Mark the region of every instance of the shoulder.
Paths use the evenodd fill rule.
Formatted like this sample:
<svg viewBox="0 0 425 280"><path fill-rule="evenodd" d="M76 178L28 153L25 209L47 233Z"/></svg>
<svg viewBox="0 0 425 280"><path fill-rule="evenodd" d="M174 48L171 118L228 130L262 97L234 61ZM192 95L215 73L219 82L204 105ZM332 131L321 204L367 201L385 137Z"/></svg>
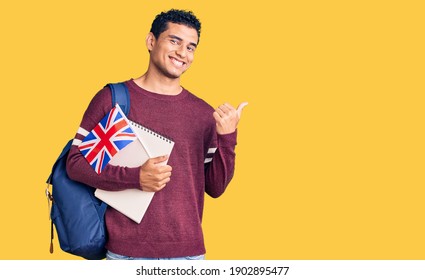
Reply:
<svg viewBox="0 0 425 280"><path fill-rule="evenodd" d="M116 104L112 104L112 94L113 96L111 89L110 84L105 84L104 87L99 90L94 96L91 102L94 106L100 109L104 109L104 110L108 111ZM128 83L128 81L125 81L121 83L125 84L128 84ZM127 89L128 87L128 85L127 85Z"/></svg>
<svg viewBox="0 0 425 280"><path fill-rule="evenodd" d="M112 107L112 103L111 92L109 88L106 86L99 90L92 98L84 114L83 118L82 127L86 129L86 128L91 126L96 123L105 115L110 111Z"/></svg>
<svg viewBox="0 0 425 280"><path fill-rule="evenodd" d="M203 99L187 90L189 94L188 93L188 98L193 105L199 110L207 112L213 112L214 110L214 108L208 103L204 100Z"/></svg>
<svg viewBox="0 0 425 280"><path fill-rule="evenodd" d="M105 86L99 90L98 91L93 97L90 103L89 107L92 107L92 109L100 109L105 110L103 109L108 109L110 110L112 102L111 92L108 86Z"/></svg>
<svg viewBox="0 0 425 280"><path fill-rule="evenodd" d="M190 100L190 108L191 112L189 113L192 120L196 120L196 123L203 127L205 129L205 133L210 134L214 132L215 126L215 121L213 115L213 113L215 110L211 105L201 98L192 93L189 92L188 100Z"/></svg>

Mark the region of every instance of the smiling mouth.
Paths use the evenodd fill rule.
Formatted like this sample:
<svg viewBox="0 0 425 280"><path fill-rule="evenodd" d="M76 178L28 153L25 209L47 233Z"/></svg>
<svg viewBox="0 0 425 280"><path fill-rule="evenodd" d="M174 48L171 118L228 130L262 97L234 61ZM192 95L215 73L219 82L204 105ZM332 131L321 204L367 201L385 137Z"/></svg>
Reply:
<svg viewBox="0 0 425 280"><path fill-rule="evenodd" d="M184 66L185 63L181 61L176 59L177 58L171 57L170 58L172 62L175 66L180 67Z"/></svg>

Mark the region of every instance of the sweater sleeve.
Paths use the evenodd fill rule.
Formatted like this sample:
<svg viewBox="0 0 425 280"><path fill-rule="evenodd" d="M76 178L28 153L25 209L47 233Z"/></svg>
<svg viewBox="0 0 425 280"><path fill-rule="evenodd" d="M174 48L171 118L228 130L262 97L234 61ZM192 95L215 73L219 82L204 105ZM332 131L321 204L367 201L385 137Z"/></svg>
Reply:
<svg viewBox="0 0 425 280"><path fill-rule="evenodd" d="M112 103L111 92L107 86L97 93L90 103L84 114L80 127L75 137L67 159L67 170L68 176L72 179L86 184L93 187L110 191L127 189L130 188L139 188L139 171L140 167L132 168L107 165L100 174L97 174L93 168L89 164L78 148L78 143L84 139L85 135L95 127L99 122L112 108Z"/></svg>
<svg viewBox="0 0 425 280"><path fill-rule="evenodd" d="M206 193L212 197L217 198L223 194L234 175L235 159L235 147L237 143L237 130L233 133L224 135L217 135L217 137L210 146L205 162Z"/></svg>

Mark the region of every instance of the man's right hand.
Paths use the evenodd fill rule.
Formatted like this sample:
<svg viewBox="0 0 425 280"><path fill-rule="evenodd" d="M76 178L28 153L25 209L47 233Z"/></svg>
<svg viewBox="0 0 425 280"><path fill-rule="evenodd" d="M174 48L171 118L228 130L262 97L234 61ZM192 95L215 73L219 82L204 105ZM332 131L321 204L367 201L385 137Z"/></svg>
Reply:
<svg viewBox="0 0 425 280"><path fill-rule="evenodd" d="M171 175L172 167L164 163L168 158L168 156L161 156L149 159L141 166L140 171L139 182L140 186L143 191L152 192L157 192L164 188L170 180Z"/></svg>

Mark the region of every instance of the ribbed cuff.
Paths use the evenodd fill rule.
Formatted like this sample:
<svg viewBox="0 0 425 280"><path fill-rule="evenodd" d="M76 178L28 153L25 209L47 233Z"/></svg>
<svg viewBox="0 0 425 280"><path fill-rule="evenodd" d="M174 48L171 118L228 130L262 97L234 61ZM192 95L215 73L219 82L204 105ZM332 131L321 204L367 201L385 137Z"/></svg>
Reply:
<svg viewBox="0 0 425 280"><path fill-rule="evenodd" d="M237 144L237 130L235 130L235 132L227 134L221 134L223 135L217 134L218 145L222 147L235 147Z"/></svg>

